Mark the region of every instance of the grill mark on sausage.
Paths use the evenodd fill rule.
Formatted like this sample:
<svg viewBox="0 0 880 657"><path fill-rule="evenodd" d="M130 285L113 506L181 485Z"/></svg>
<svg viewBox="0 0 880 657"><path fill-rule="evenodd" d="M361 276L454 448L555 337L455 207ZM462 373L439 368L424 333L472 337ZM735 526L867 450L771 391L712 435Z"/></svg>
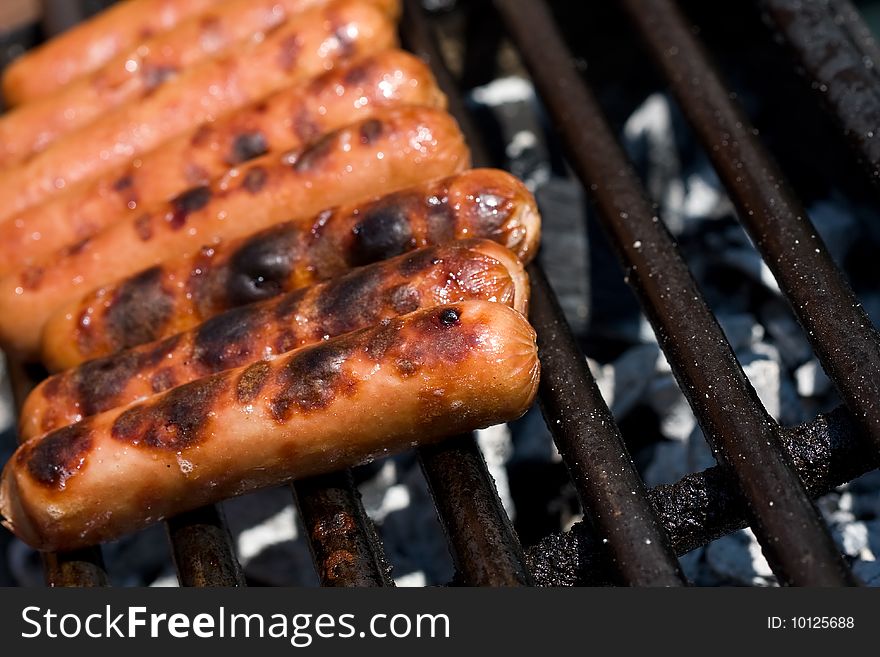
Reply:
<svg viewBox="0 0 880 657"><path fill-rule="evenodd" d="M354 86L360 86L366 83L371 78L371 65L368 63L360 63L350 67L345 73L343 80L345 85Z"/></svg>
<svg viewBox="0 0 880 657"><path fill-rule="evenodd" d="M213 126L209 123L204 123L196 129L191 138L190 142L193 147L200 147L205 145L209 142L214 131Z"/></svg>
<svg viewBox="0 0 880 657"><path fill-rule="evenodd" d="M64 489L68 480L76 474L84 465L87 455L93 444L93 439L88 423L82 422L62 428L47 435L38 441L33 441L15 457L21 465L26 458L27 471L33 479L47 488Z"/></svg>
<svg viewBox="0 0 880 657"><path fill-rule="evenodd" d="M331 335L341 335L367 323L375 317L381 305L379 295L384 276L383 268L376 267L366 271L356 272L331 281L323 289L317 300L317 314L325 319L321 328L323 333Z"/></svg>
<svg viewBox="0 0 880 657"><path fill-rule="evenodd" d="M430 244L439 244L451 241L455 238L456 220L456 214L450 206L448 196L430 196L427 203L426 222L427 239Z"/></svg>
<svg viewBox="0 0 880 657"><path fill-rule="evenodd" d="M236 306L276 296L283 290L286 281L291 273L297 249L296 231L287 225L281 225L259 233L242 244L229 259L228 276L226 283L226 294L230 306Z"/></svg>
<svg viewBox="0 0 880 657"><path fill-rule="evenodd" d="M361 124L359 130L360 142L364 145L371 145L382 136L384 127L382 122L376 119L369 119Z"/></svg>
<svg viewBox="0 0 880 657"><path fill-rule="evenodd" d="M157 266L146 270L124 282L118 289L105 314L108 337L121 349L152 341L157 336L172 314L174 307L173 296L163 288L162 268Z"/></svg>
<svg viewBox="0 0 880 657"><path fill-rule="evenodd" d="M211 373L240 366L252 359L253 347L253 334L261 328L266 320L261 313L249 307L233 309L212 318L202 324L196 332L194 339L193 359L205 373Z"/></svg>
<svg viewBox="0 0 880 657"><path fill-rule="evenodd" d="M173 388L176 384L176 379L174 367L167 367L158 370L151 375L150 382L152 392L157 394Z"/></svg>
<svg viewBox="0 0 880 657"><path fill-rule="evenodd" d="M301 152L295 155L293 160L292 167L295 171L299 173L312 171L320 166L323 161L334 151L338 138L338 133L330 133Z"/></svg>
<svg viewBox="0 0 880 657"><path fill-rule="evenodd" d="M254 195L260 192L265 185L268 178L268 174L265 168L257 166L248 170L243 179L242 185L250 194Z"/></svg>
<svg viewBox="0 0 880 657"><path fill-rule="evenodd" d="M33 265L25 267L20 276L20 281L23 288L30 291L37 290L40 286L44 277L45 271L42 266Z"/></svg>
<svg viewBox="0 0 880 657"><path fill-rule="evenodd" d="M341 396L348 396L355 390L357 383L345 370L344 366L351 353L351 349L347 340L338 340L307 348L289 358L276 374L275 380L278 390L269 402L268 408L273 418L280 423L287 421L295 411L307 413L322 409Z"/></svg>
<svg viewBox="0 0 880 657"><path fill-rule="evenodd" d="M302 142L307 144L313 142L321 136L321 130L314 120L313 120L309 111L306 107L300 106L294 114L292 121L292 128L294 133Z"/></svg>
<svg viewBox="0 0 880 657"><path fill-rule="evenodd" d="M302 38L297 34L292 34L282 40L280 45L278 61L281 68L285 71L291 71L295 65L303 46Z"/></svg>
<svg viewBox="0 0 880 657"><path fill-rule="evenodd" d="M153 234L152 217L149 213L142 215L135 220L133 225L136 233L142 241L148 241L152 238Z"/></svg>
<svg viewBox="0 0 880 657"><path fill-rule="evenodd" d="M172 229L177 230L184 226L189 215L205 207L211 199L212 193L210 187L204 185L192 188L180 194L171 201L171 210L166 217Z"/></svg>
<svg viewBox="0 0 880 657"><path fill-rule="evenodd" d="M367 264L399 255L413 249L416 245L406 206L396 196L385 202L379 203L369 209L364 216L353 228L354 239L351 250L352 264L358 266Z"/></svg>
<svg viewBox="0 0 880 657"><path fill-rule="evenodd" d="M142 77L147 96L158 87L178 72L177 68L173 66L158 66L149 64L145 64L142 69Z"/></svg>
<svg viewBox="0 0 880 657"><path fill-rule="evenodd" d="M86 362L74 371L76 396L83 414L87 416L93 415L112 407L119 393L130 379L138 372L141 366L137 355L129 351L125 351L115 355Z"/></svg>
<svg viewBox="0 0 880 657"><path fill-rule="evenodd" d="M240 375L236 384L236 397L239 403L244 404L249 404L257 397L264 387L271 371L271 367L269 363L265 361L258 361L246 368Z"/></svg>
<svg viewBox="0 0 880 657"><path fill-rule="evenodd" d="M231 149L225 160L228 165L233 166L237 165L265 154L269 150L267 141L265 135L260 131L240 133L233 141Z"/></svg>
<svg viewBox="0 0 880 657"><path fill-rule="evenodd" d="M214 376L195 381L172 389L157 400L129 408L117 417L111 428L111 438L137 446L174 451L182 451L202 442L208 437L208 426L211 410L217 398L227 387L227 376Z"/></svg>

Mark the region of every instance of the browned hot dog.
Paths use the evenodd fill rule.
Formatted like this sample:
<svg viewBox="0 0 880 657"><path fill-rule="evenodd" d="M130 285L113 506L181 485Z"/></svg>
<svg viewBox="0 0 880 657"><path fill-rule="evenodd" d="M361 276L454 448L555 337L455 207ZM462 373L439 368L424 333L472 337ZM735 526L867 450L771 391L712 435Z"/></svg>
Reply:
<svg viewBox="0 0 880 657"><path fill-rule="evenodd" d="M167 31L186 18L200 14L222 0L126 0L98 14L91 19L60 35L21 56L7 67L2 77L2 93L7 104L16 105L53 93L81 75L97 69L118 54L155 34Z"/></svg>
<svg viewBox="0 0 880 657"><path fill-rule="evenodd" d="M421 311L292 352L284 356L200 379L130 406L107 411L23 444L6 464L0 484L0 509L5 527L39 550L67 550L109 540L180 512L263 487L360 463L385 453L516 418L526 411L535 396L539 371L534 332L521 314L500 303L473 301Z"/></svg>
<svg viewBox="0 0 880 657"><path fill-rule="evenodd" d="M29 395L20 411L19 440L25 441L87 417L144 398L207 375L270 358L293 349L373 325L385 319L424 308L476 299L493 301L512 306L525 315L527 311L528 281L522 266L512 252L492 241L466 240L424 249L357 269L326 282L223 313L190 330L171 337L97 359L48 378Z"/></svg>
<svg viewBox="0 0 880 657"><path fill-rule="evenodd" d="M166 143L140 158L136 166L129 165L75 186L0 223L0 276L12 270L36 261L57 250L91 236L110 223L170 199L193 185L206 184L229 168L271 151L299 148L332 130L373 114L378 107L408 104L441 107L445 101L425 64L413 56L398 50L389 50L334 69L316 78L287 88L240 111L196 128Z"/></svg>
<svg viewBox="0 0 880 657"><path fill-rule="evenodd" d="M122 54L99 70L68 85L54 94L19 107L0 117L0 167L10 166L43 149L59 137L86 125L115 108L153 93L159 85L206 58L228 50L232 47L244 47L248 38L271 31L296 14L312 7L328 4L332 0L230 0L178 25L172 30L140 44L133 51ZM376 4L393 16L397 12L397 0L364 0Z"/></svg>
<svg viewBox="0 0 880 657"><path fill-rule="evenodd" d="M122 165L194 126L248 104L291 83L324 72L340 61L394 47L396 40L393 21L373 4L359 0L336 0L332 4L296 15L260 41L253 41L245 47L202 62L161 85L147 98L128 103L104 115L100 119L57 140L25 162L6 169L0 177L0 219L5 219L77 182L93 177Z"/></svg>
<svg viewBox="0 0 880 657"><path fill-rule="evenodd" d="M306 222L288 222L257 233L248 238L220 244L189 256L167 260L157 267L75 299L54 314L43 332L42 359L53 372L102 356L186 330L220 312L337 276L353 268L422 247L469 237L489 238L511 249L524 263L534 258L540 234L540 219L532 196L520 181L503 171L480 168L397 192L370 203L355 204L327 211Z"/></svg>
<svg viewBox="0 0 880 657"><path fill-rule="evenodd" d="M196 187L149 213L112 225L70 252L0 279L0 341L8 350L26 356L35 356L44 322L72 295L122 278L159 263L165 258L186 253L225 238L235 238L286 219L307 219L329 205L351 202L459 171L468 165L470 155L455 121L447 113L430 108L407 107L383 110L373 117L330 134L305 151L282 155L270 154L229 172L211 185Z"/></svg>

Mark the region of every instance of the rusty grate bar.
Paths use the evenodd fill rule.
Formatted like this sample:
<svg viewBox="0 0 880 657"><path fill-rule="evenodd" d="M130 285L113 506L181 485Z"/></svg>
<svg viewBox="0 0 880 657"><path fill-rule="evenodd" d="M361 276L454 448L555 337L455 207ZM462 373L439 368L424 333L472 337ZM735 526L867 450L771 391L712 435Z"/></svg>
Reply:
<svg viewBox="0 0 880 657"><path fill-rule="evenodd" d="M303 479L292 484L295 499L308 535L310 548L321 585L340 587L365 587L394 586L390 575L390 568L385 559L384 552L371 522L364 510L359 492L355 486L350 470Z"/></svg>
<svg viewBox="0 0 880 657"><path fill-rule="evenodd" d="M675 484L655 487L649 493L678 554L682 555L715 539L748 525L747 507L733 480L718 466L683 478ZM834 411L807 424L783 430L782 441L810 495L818 497L880 465L880 457L873 448L871 441L860 432L850 413L842 406ZM605 559L595 536L585 523L579 523L569 532L549 536L528 551L528 561L539 585L555 586L596 585L608 582L613 570Z"/></svg>
<svg viewBox="0 0 880 657"><path fill-rule="evenodd" d="M880 48L857 10L849 0L760 0L759 4L768 23L783 37L788 48L843 131L868 177L876 186L880 187L880 69Z"/></svg>
<svg viewBox="0 0 880 657"><path fill-rule="evenodd" d="M818 232L779 169L756 135L747 117L730 96L708 56L675 3L670 0L622 0L630 16L660 66L688 120L708 154L738 211L738 215L793 309L826 373L836 386L841 397L880 449L880 336L828 252Z"/></svg>
<svg viewBox="0 0 880 657"><path fill-rule="evenodd" d="M54 553L41 553L45 579L47 586L52 587L99 587L108 586L109 582L104 563L103 556L99 547L92 547L74 551Z"/></svg>
<svg viewBox="0 0 880 657"><path fill-rule="evenodd" d="M220 508L213 505L200 508L169 519L165 524L171 545L173 560L181 586L194 587L236 587L245 586L245 579L234 553L230 534Z"/></svg>
<svg viewBox="0 0 880 657"><path fill-rule="evenodd" d="M419 450L419 459L450 545L459 581L470 586L510 586L533 585L533 580L525 565L524 555L512 525L498 497L490 474L473 436L466 434L445 440L442 444L428 446ZM488 560L483 557L488 554L494 555Z"/></svg>
<svg viewBox="0 0 880 657"><path fill-rule="evenodd" d="M720 463L734 473L749 505L750 523L781 582L798 585L847 585L855 582L780 444L779 428L760 403L717 322L705 302L666 228L655 214L640 183L608 125L594 97L573 66L571 56L545 3L537 0L496 0L496 4L562 137L569 161L599 209L599 216L628 273L628 277L687 398Z"/></svg>
<svg viewBox="0 0 880 657"><path fill-rule="evenodd" d="M682 584L684 580L668 542L649 505L643 483L637 473L616 426L563 316L553 291L539 267L533 263L528 268L532 286L530 319L538 334L539 357L542 367L539 397L548 426L571 474L583 506L587 509L607 540L607 548L620 572L620 581L633 585L673 586ZM441 87L450 99L450 111L456 116L471 146L476 164L490 164L481 136L463 105L454 82L434 41L434 37L416 0L405 0L404 32L411 48L430 63Z"/></svg>

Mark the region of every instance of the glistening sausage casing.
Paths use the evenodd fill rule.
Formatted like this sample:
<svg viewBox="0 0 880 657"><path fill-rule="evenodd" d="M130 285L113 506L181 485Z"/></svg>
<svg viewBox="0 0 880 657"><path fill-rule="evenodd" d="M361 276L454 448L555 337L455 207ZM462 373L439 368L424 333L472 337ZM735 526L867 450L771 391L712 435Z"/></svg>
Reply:
<svg viewBox="0 0 880 657"><path fill-rule="evenodd" d="M67 550L109 540L185 510L292 479L334 470L446 436L514 419L527 410L536 392L539 371L534 332L521 314L499 303L474 301L421 311L290 353L281 358L203 378L136 404L100 414L23 444L6 465L0 485L0 509L5 527L39 550Z"/></svg>

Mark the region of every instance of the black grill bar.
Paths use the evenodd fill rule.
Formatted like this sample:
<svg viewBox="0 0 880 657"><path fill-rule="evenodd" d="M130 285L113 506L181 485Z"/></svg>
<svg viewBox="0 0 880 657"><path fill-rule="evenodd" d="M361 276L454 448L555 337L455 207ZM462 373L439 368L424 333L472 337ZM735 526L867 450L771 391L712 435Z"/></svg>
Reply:
<svg viewBox="0 0 880 657"><path fill-rule="evenodd" d="M720 463L733 472L748 502L751 524L777 576L784 583L796 585L847 585L855 582L781 446L778 427L761 404L677 250L673 240L657 216L593 96L576 71L562 36L544 2L535 0L495 0L499 10L562 137L569 161L599 209L599 216L614 245L673 371Z"/></svg>
<svg viewBox="0 0 880 657"><path fill-rule="evenodd" d="M675 484L659 486L650 490L650 498L672 540L677 554L682 555L715 539L748 525L746 504L734 481L718 466L683 478ZM838 486L880 466L880 458L869 439L860 432L850 413L842 406L834 411L807 424L783 430L782 441L810 495L815 498L827 493ZM548 586L594 585L608 583L614 571L600 550L596 536L586 523L578 523L567 533L550 535L528 551L527 558L538 584Z"/></svg>
<svg viewBox="0 0 880 657"><path fill-rule="evenodd" d="M169 519L166 523L167 532L171 543L173 559L181 586L192 587L236 587L245 585L245 580L239 564L234 554L231 537L221 510L218 506L211 505L194 510Z"/></svg>
<svg viewBox="0 0 880 657"><path fill-rule="evenodd" d="M445 440L442 444L427 446L419 450L419 458L450 546L457 573L457 580L468 586L512 586L533 585L533 580L525 565L522 549L509 518L502 506L482 455L472 434L466 434ZM493 555L488 561L483 557Z"/></svg>
<svg viewBox="0 0 880 657"><path fill-rule="evenodd" d="M347 470L340 472L308 478L293 483L292 487L302 520L308 535L310 548L321 585L337 587L368 587L393 586L389 566L386 562L383 549L374 528L363 507L360 495L354 483L351 472Z"/></svg>
<svg viewBox="0 0 880 657"><path fill-rule="evenodd" d="M760 5L767 20L783 39L826 106L834 116L854 150L869 179L880 187L880 69L880 51L874 38L857 10L849 0L760 0Z"/></svg>
<svg viewBox="0 0 880 657"><path fill-rule="evenodd" d="M745 115L730 96L708 56L673 0L623 0L624 6L643 37L736 206L739 217L792 306L822 366L863 428L880 449L880 337L826 248L817 231L779 169L758 138Z"/></svg>
<svg viewBox="0 0 880 657"><path fill-rule="evenodd" d="M564 318L553 291L539 267L533 263L528 267L532 288L530 319L538 334L539 357L542 367L539 397L547 424L570 472L581 502L607 541L606 547L620 574L619 581L636 586L676 586L685 582L668 542L651 510L643 483L637 473L619 432ZM404 34L413 50L430 63L440 86L450 98L450 110L459 122L473 152L476 165L491 164L481 136L460 99L457 89L416 0L404 0Z"/></svg>

